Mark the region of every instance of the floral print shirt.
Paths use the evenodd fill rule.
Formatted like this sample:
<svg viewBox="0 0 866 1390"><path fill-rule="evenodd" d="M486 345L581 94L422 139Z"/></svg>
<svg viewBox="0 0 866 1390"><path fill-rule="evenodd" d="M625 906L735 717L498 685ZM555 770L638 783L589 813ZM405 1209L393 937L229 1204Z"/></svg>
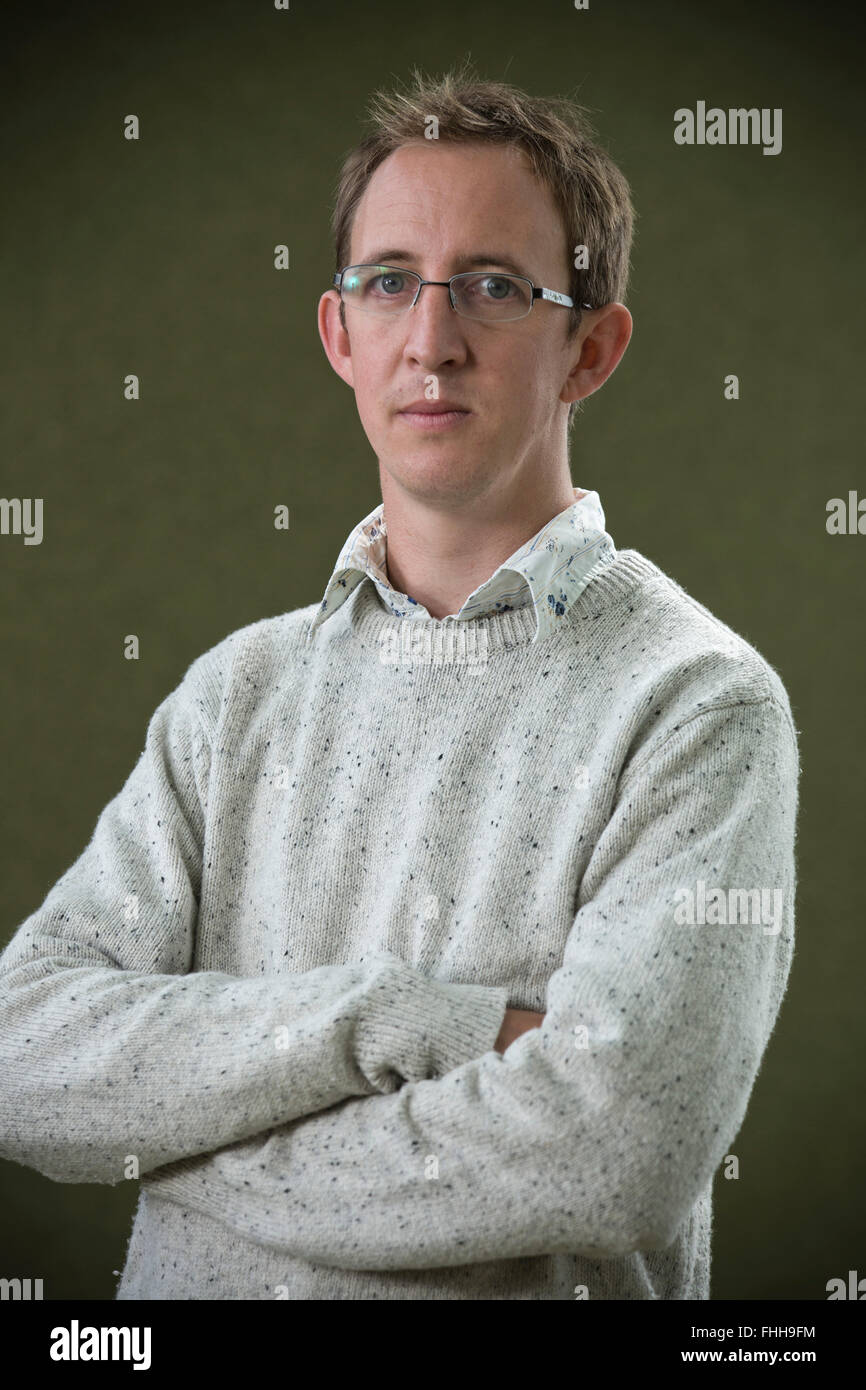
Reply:
<svg viewBox="0 0 866 1390"><path fill-rule="evenodd" d="M603 555L610 559L617 553L612 539L605 529L605 519L598 493L574 487L575 500L501 564L491 576L468 596L459 611L442 621L475 619L531 605L537 618L535 641L551 632L567 613L570 604L586 587L590 571ZM335 612L361 582L368 577L375 585L384 604L397 617L431 619L425 605L391 587L387 573L387 534L383 502L372 512L354 527L346 540L308 633L311 639L316 628Z"/></svg>

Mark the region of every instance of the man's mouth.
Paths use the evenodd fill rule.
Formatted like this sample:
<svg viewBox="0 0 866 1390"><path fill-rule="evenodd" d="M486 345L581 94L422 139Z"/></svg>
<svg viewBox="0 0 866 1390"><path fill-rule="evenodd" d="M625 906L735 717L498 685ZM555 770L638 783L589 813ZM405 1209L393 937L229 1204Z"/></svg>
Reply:
<svg viewBox="0 0 866 1390"><path fill-rule="evenodd" d="M448 429L460 424L470 417L472 411L446 399L432 400L425 399L411 404L398 413L399 417L412 427L424 430L432 431Z"/></svg>

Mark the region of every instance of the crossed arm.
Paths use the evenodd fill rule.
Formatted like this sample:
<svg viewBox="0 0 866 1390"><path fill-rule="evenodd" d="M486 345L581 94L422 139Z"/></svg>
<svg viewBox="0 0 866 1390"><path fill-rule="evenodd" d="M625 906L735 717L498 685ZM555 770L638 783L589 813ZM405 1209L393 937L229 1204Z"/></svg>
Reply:
<svg viewBox="0 0 866 1390"><path fill-rule="evenodd" d="M187 1157L215 1151L350 1098L392 1093L404 1083L436 1077L495 1047L508 1003L506 988L432 980L388 951L296 974L253 978L192 969L200 892L208 748L188 686L194 666L182 686L160 704L150 723L144 750L122 789L101 813L89 845L51 890L41 907L23 922L0 958L0 1155L31 1166L57 1182L118 1182Z"/></svg>
<svg viewBox="0 0 866 1390"><path fill-rule="evenodd" d="M773 698L703 710L630 769L580 885L579 908L560 967L549 980L546 1015L505 1050L507 990L431 980L388 953L300 974L254 979L191 970L200 882L208 746L191 701L169 697L154 714L140 763L100 817L90 844L0 956L0 1153L64 1182L119 1182L133 1154L149 1195L193 1206L242 1234L320 1263L352 1268L419 1268L555 1252L601 1256L668 1244L738 1131L786 983L792 945L797 750L785 713ZM785 904L781 929L771 935L758 924L688 930L674 921L673 894L702 876L720 886L778 888ZM139 915L129 920L124 905L132 894Z"/></svg>

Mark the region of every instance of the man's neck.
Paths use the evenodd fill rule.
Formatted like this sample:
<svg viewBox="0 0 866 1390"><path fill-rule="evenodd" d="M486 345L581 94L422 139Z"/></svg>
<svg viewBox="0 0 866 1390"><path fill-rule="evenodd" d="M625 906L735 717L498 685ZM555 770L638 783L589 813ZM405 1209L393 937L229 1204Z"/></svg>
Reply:
<svg viewBox="0 0 866 1390"><path fill-rule="evenodd" d="M479 500L471 508L461 507L459 511L430 505L395 486L392 479L381 469L387 545L387 570L390 586L424 606L435 620L457 613L471 593L483 584L518 548L577 500L570 477L559 479L547 489L531 488L515 499Z"/></svg>

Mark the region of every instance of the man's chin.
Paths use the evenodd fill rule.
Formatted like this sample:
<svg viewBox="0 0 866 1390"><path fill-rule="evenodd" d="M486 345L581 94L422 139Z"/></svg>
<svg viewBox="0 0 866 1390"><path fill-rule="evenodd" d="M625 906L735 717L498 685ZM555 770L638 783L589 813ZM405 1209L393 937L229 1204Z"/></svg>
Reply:
<svg viewBox="0 0 866 1390"><path fill-rule="evenodd" d="M486 453L474 445L468 449L455 438L449 445L443 440L409 440L404 446L392 437L384 450L377 455L380 467L397 488L419 501L450 506L467 503L485 493L493 481L496 470L486 466Z"/></svg>

